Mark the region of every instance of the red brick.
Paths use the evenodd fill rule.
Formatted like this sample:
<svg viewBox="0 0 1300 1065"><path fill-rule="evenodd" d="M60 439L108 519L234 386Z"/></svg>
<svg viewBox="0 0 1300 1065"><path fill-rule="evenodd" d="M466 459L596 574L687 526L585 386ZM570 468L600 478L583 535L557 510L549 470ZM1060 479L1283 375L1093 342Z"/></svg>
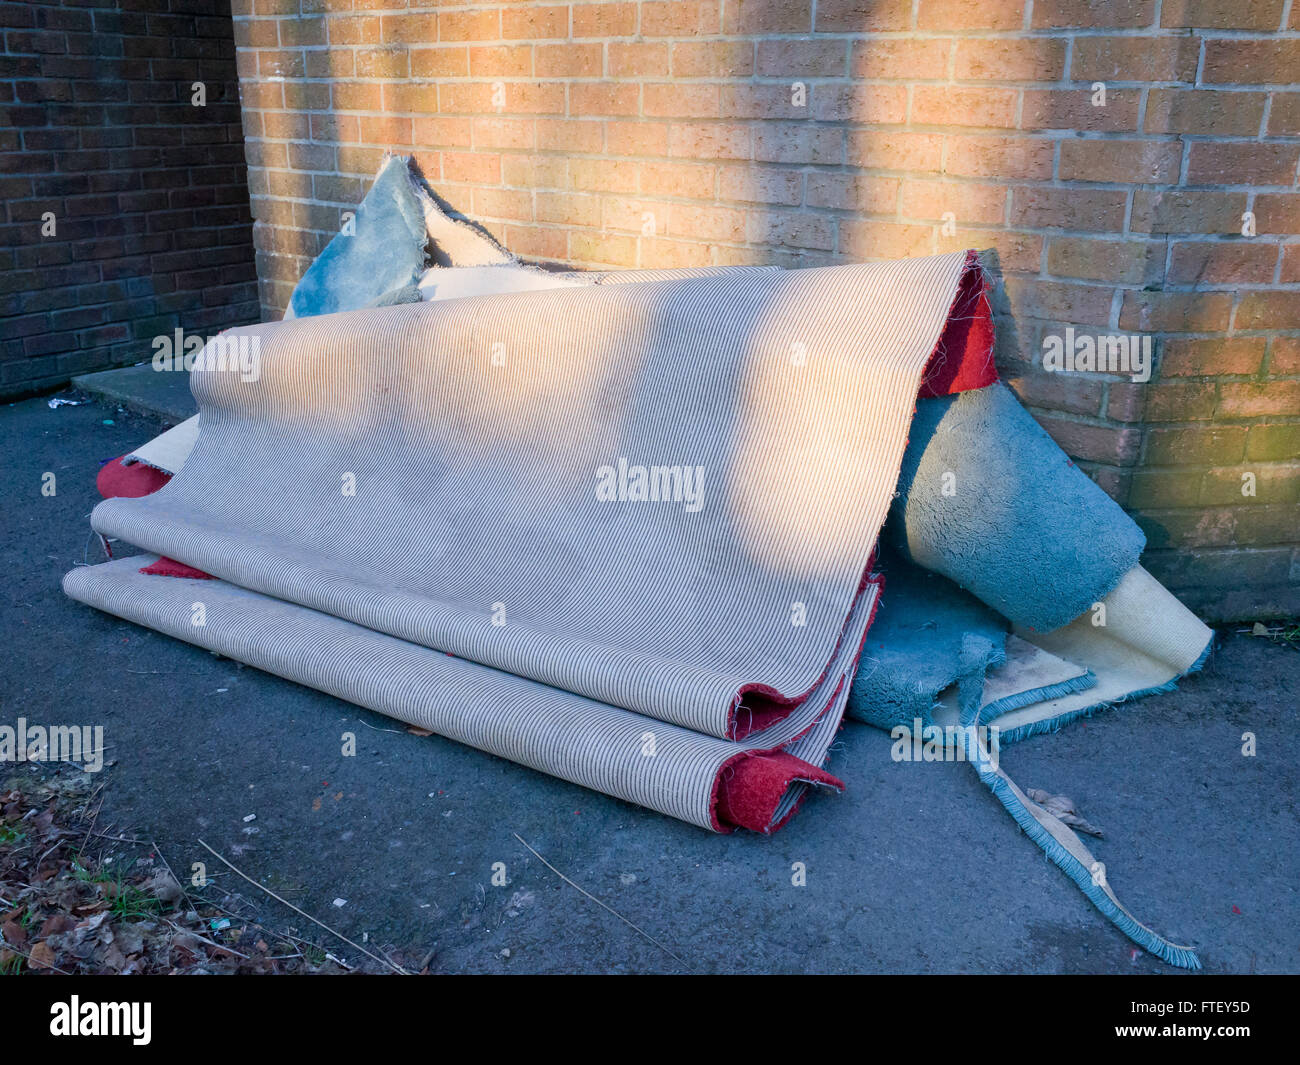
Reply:
<svg viewBox="0 0 1300 1065"><path fill-rule="evenodd" d="M717 171L713 166L659 162L648 163L639 166L639 190L643 195L695 199L709 199L713 197ZM724 199L740 199L724 193Z"/></svg>
<svg viewBox="0 0 1300 1065"><path fill-rule="evenodd" d="M844 162L844 134L840 129L813 127L798 123L770 122L758 125L753 132L754 159L761 162L836 164Z"/></svg>
<svg viewBox="0 0 1300 1065"><path fill-rule="evenodd" d="M1282 461L1300 458L1300 423L1256 424L1250 427L1246 448L1246 458L1250 460L1271 461Z"/></svg>
<svg viewBox="0 0 1300 1065"><path fill-rule="evenodd" d="M629 36L635 33L637 18L637 5L631 2L574 4L572 8L572 37L577 38L605 38Z"/></svg>
<svg viewBox="0 0 1300 1065"><path fill-rule="evenodd" d="M567 119L539 117L536 123L537 144L543 149L554 150L556 146L563 145L566 151L577 153L595 153L601 151L604 143L604 124L598 119L575 118ZM618 154L619 146L611 142L610 148L611 154Z"/></svg>
<svg viewBox="0 0 1300 1065"><path fill-rule="evenodd" d="M507 45L487 46L472 46L468 48L470 74L477 77L526 77L533 73L533 55L531 46Z"/></svg>
<svg viewBox="0 0 1300 1065"><path fill-rule="evenodd" d="M1255 214L1256 232L1261 235L1270 234L1300 234L1300 193L1265 193L1255 196L1253 208Z"/></svg>
<svg viewBox="0 0 1300 1065"><path fill-rule="evenodd" d="M499 40L501 36L501 15L497 9L473 11L454 11L441 13L438 19L438 39L443 42L474 42Z"/></svg>
<svg viewBox="0 0 1300 1065"><path fill-rule="evenodd" d="M852 33L897 32L912 28L912 0L818 0L816 15L816 31L820 33Z"/></svg>
<svg viewBox="0 0 1300 1065"><path fill-rule="evenodd" d="M1300 135L1300 92L1271 93L1267 131L1269 136L1293 136Z"/></svg>
<svg viewBox="0 0 1300 1065"><path fill-rule="evenodd" d="M1066 453L1077 459L1101 462L1119 466L1130 466L1136 463L1142 435L1138 429L1103 426L1038 414L1036 419Z"/></svg>
<svg viewBox="0 0 1300 1065"><path fill-rule="evenodd" d="M1283 245L1279 279L1281 284L1300 283L1300 244Z"/></svg>
<svg viewBox="0 0 1300 1065"><path fill-rule="evenodd" d="M680 37L716 34L720 32L719 5L716 0L643 0L641 7L641 35L648 37Z"/></svg>
<svg viewBox="0 0 1300 1065"><path fill-rule="evenodd" d="M958 39L956 46L953 72L956 80L989 80L1003 82L1060 81L1064 76L1066 40L1053 38L987 39ZM1081 43L1091 38L1079 38L1075 40L1076 57ZM912 72L903 76L915 78L931 76Z"/></svg>
<svg viewBox="0 0 1300 1065"><path fill-rule="evenodd" d="M846 220L840 223L839 247L841 254L846 254L858 260L903 258L927 255L932 253L933 227L924 225L906 225L886 222Z"/></svg>
<svg viewBox="0 0 1300 1065"><path fill-rule="evenodd" d="M412 77L421 78L448 77L463 76L469 73L469 50L463 44L445 47L413 49L410 54L410 72Z"/></svg>
<svg viewBox="0 0 1300 1065"><path fill-rule="evenodd" d="M748 126L729 124L672 123L668 131L669 149L668 154L677 157L709 159L743 159L750 157L751 145L751 132Z"/></svg>
<svg viewBox="0 0 1300 1065"><path fill-rule="evenodd" d="M741 210L714 205L694 205L672 204L669 209L669 220L668 231L670 235L698 240L740 243L746 240L746 213Z"/></svg>
<svg viewBox="0 0 1300 1065"><path fill-rule="evenodd" d="M566 258L592 266L637 267L638 239L630 236L573 231L568 234Z"/></svg>
<svg viewBox="0 0 1300 1065"><path fill-rule="evenodd" d="M1199 39L1183 35L1171 37L1127 36L1112 37L1096 36L1074 37L1070 71L1070 78L1077 81L1130 82L1174 81L1189 82L1194 80L1199 56Z"/></svg>
<svg viewBox="0 0 1300 1065"><path fill-rule="evenodd" d="M535 197L536 221L591 227L599 227L601 219L601 205L599 196L567 193L538 192Z"/></svg>
<svg viewBox="0 0 1300 1065"><path fill-rule="evenodd" d="M1300 66L1300 39L1251 40L1224 38L1206 40L1202 79L1205 83L1258 84L1292 83Z"/></svg>
<svg viewBox="0 0 1300 1065"><path fill-rule="evenodd" d="M1044 238L1038 234L987 228L963 227L959 225L957 232L951 236L946 236L939 230L937 252L944 253L973 247L979 250L982 256L993 259L1006 274L1019 273L1038 273L1041 264ZM1010 332L1003 327L1003 334Z"/></svg>
<svg viewBox="0 0 1300 1065"><path fill-rule="evenodd" d="M719 116L718 99L718 85L680 85L674 82L670 82L665 85L647 85L642 87L642 110L647 118L715 118Z"/></svg>
<svg viewBox="0 0 1300 1065"><path fill-rule="evenodd" d="M1159 382L1145 387L1146 398L1144 412L1145 419L1151 422L1180 422L1209 420L1214 416L1218 398L1218 385L1213 382Z"/></svg>
<svg viewBox="0 0 1300 1065"><path fill-rule="evenodd" d="M438 15L434 13L407 13L397 15L385 14L381 18L380 39L386 43L412 44L417 43L431 43L439 40ZM290 19L281 23L281 37L283 42L285 28L304 20L298 19Z"/></svg>
<svg viewBox="0 0 1300 1065"><path fill-rule="evenodd" d="M1205 332L1226 330L1233 296L1225 292L1147 292L1130 291L1125 293L1119 320L1120 329L1147 332Z"/></svg>
<svg viewBox="0 0 1300 1065"><path fill-rule="evenodd" d="M1206 428L1165 429L1157 428L1147 431L1145 460L1147 465L1220 465L1240 461L1245 450L1247 428L1238 426L1218 426Z"/></svg>
<svg viewBox="0 0 1300 1065"><path fill-rule="evenodd" d="M949 56L953 44L948 40L886 38L882 39L854 40L852 45L850 73L854 78L892 80L937 79L946 77Z"/></svg>
<svg viewBox="0 0 1300 1065"><path fill-rule="evenodd" d="M1256 291L1243 294L1234 319L1234 327L1239 330L1293 330L1300 329L1300 291Z"/></svg>
<svg viewBox="0 0 1300 1065"><path fill-rule="evenodd" d="M692 41L676 42L672 43L671 62L673 76L678 77L719 77L734 78L751 76L754 70L754 43L749 41Z"/></svg>
<svg viewBox="0 0 1300 1065"><path fill-rule="evenodd" d="M1191 28L1277 30L1279 26L1284 0L1189 0L1164 0L1161 13L1161 26L1173 28Z"/></svg>
<svg viewBox="0 0 1300 1065"><path fill-rule="evenodd" d="M1158 282L1164 274L1165 246L1162 242L1148 242L1137 239L1101 240L1070 236L1052 237L1048 249L1047 268L1049 273L1058 276L1128 284L1144 285Z"/></svg>
<svg viewBox="0 0 1300 1065"><path fill-rule="evenodd" d="M1292 416L1300 414L1300 381L1275 379L1264 383L1226 382L1220 385L1220 401L1214 416L1221 418L1255 418L1263 416Z"/></svg>
<svg viewBox="0 0 1300 1065"><path fill-rule="evenodd" d="M507 219L519 221L531 221L533 217L532 193L526 190L519 190L483 187L479 186L472 189L472 209L474 217L481 219Z"/></svg>
<svg viewBox="0 0 1300 1065"><path fill-rule="evenodd" d="M1266 97L1264 93L1214 91L1206 89L1152 89L1148 96L1145 124L1145 132L1229 136L1253 136L1258 134L1264 111Z"/></svg>
<svg viewBox="0 0 1300 1065"><path fill-rule="evenodd" d="M442 172L445 180L483 184L498 184L501 180L501 156L495 153L445 152L442 156Z"/></svg>
<svg viewBox="0 0 1300 1065"><path fill-rule="evenodd" d="M807 175L807 204L812 207L825 207L868 214L893 215L898 205L900 184L899 179L856 174L813 172ZM798 194L797 182L794 187L794 196Z"/></svg>
<svg viewBox="0 0 1300 1065"><path fill-rule="evenodd" d="M1169 281L1174 284L1201 284L1228 285L1268 283L1272 281L1278 254L1276 246L1242 241L1213 242L1176 242L1172 248L1169 276Z"/></svg>
<svg viewBox="0 0 1300 1065"><path fill-rule="evenodd" d="M1191 145L1187 177L1187 184L1228 185L1291 186L1294 182L1297 165L1300 160L1300 145L1273 144L1254 142L1196 142Z"/></svg>
<svg viewBox="0 0 1300 1065"><path fill-rule="evenodd" d="M568 246L567 231L561 228L507 225L504 234L506 247L518 255L542 261L563 259L566 255Z"/></svg>
<svg viewBox="0 0 1300 1065"><path fill-rule="evenodd" d="M1268 372L1272 375L1300 375L1300 337L1286 337L1278 336L1273 339L1270 352Z"/></svg>
<svg viewBox="0 0 1300 1065"><path fill-rule="evenodd" d="M1140 190L1135 193L1130 223L1133 232L1200 234L1239 234L1243 224L1242 217L1246 209L1246 196L1244 192L1223 192L1207 190Z"/></svg>
<svg viewBox="0 0 1300 1065"><path fill-rule="evenodd" d="M864 93L859 86L833 84L817 84L813 89L811 116L820 121L849 122L859 125L903 124L907 117L907 89L903 86L874 86L871 92ZM795 108L790 112L793 117L805 117Z"/></svg>
<svg viewBox="0 0 1300 1065"><path fill-rule="evenodd" d="M617 156L663 156L669 153L670 132L674 127L670 124L662 122L634 121L608 121L605 125L605 143L608 153ZM707 141L707 134L694 135L684 132L678 134L678 149L681 154L703 150ZM714 144L714 151L720 147ZM699 137L706 137L704 142Z"/></svg>
<svg viewBox="0 0 1300 1065"><path fill-rule="evenodd" d="M1177 181L1181 160L1181 148L1179 144L1153 140L1126 140L1078 138L1064 140L1061 145L1060 174L1061 179L1116 183L1169 184Z"/></svg>
<svg viewBox="0 0 1300 1065"><path fill-rule="evenodd" d="M1084 375L1049 372L1035 368L1024 372L1015 373L1005 378L1005 382L1017 395L1025 405L1074 414L1097 416L1101 411L1105 385L1098 379Z"/></svg>
<svg viewBox="0 0 1300 1065"><path fill-rule="evenodd" d="M959 176L1030 180L1050 180L1052 172L1054 148L1051 140L1025 137L975 136L950 135L945 138L945 168L948 173Z"/></svg>
<svg viewBox="0 0 1300 1065"><path fill-rule="evenodd" d="M488 118L484 117L471 119L472 143L476 150L505 148L510 149L533 148L535 127L530 120L510 118Z"/></svg>
<svg viewBox="0 0 1300 1065"><path fill-rule="evenodd" d="M729 0L724 9L723 31L729 35L761 35L781 33L809 33L812 29L811 0Z"/></svg>
<svg viewBox="0 0 1300 1065"><path fill-rule="evenodd" d="M803 176L796 171L749 167L726 167L720 173L719 183L720 195L726 200L756 203L781 204L789 206L798 205L801 201ZM809 174L810 181L822 175Z"/></svg>
<svg viewBox="0 0 1300 1065"><path fill-rule="evenodd" d="M669 46L665 43L643 42L616 42L609 43L607 50L608 73L611 78L629 78L643 76L666 76L669 72Z"/></svg>
<svg viewBox="0 0 1300 1065"><path fill-rule="evenodd" d="M957 225L984 224L996 224L1005 221L1007 198L1007 190L1004 186L967 182L908 180L903 184L900 211L903 216L942 222L944 213L953 212Z"/></svg>
<svg viewBox="0 0 1300 1065"><path fill-rule="evenodd" d="M1300 500L1300 468L1289 466L1266 466L1258 465L1253 468L1233 467L1209 469L1202 476L1198 501L1203 504L1212 505L1294 503ZM1248 473L1253 475L1255 496L1243 496L1243 489L1247 483L1243 476Z"/></svg>
<svg viewBox="0 0 1300 1065"><path fill-rule="evenodd" d="M1165 507L1190 507L1196 505L1200 498L1201 487L1204 474L1199 470L1165 469L1142 469L1134 472L1128 503L1131 507L1142 509Z"/></svg>
<svg viewBox="0 0 1300 1065"><path fill-rule="evenodd" d="M1159 363L1161 377L1190 376L1253 375L1259 371L1265 351L1265 339L1261 337L1241 337L1187 338L1173 337L1163 343Z"/></svg>
<svg viewBox="0 0 1300 1065"><path fill-rule="evenodd" d="M1028 130L1061 129L1100 132L1132 132L1137 130L1140 95L1136 89L1111 89L1106 92L1104 106L1093 106L1093 90L1025 90L1022 110L1021 127Z"/></svg>
<svg viewBox="0 0 1300 1065"><path fill-rule="evenodd" d="M516 41L534 39L561 39L569 36L569 8L565 5L534 6L516 8L507 6L501 9L501 36L503 40Z"/></svg>
<svg viewBox="0 0 1300 1065"><path fill-rule="evenodd" d="M611 115L637 116L641 106L641 86L634 82L612 82L576 83L569 87L569 112L570 116ZM646 85L646 91L659 87ZM657 113L647 110L647 114ZM716 113L716 101L713 108Z"/></svg>
<svg viewBox="0 0 1300 1065"><path fill-rule="evenodd" d="M1000 3L991 3L986 0L920 0L916 27L922 31L947 32L970 30L1013 30L1021 28L1023 21L1023 3L1017 0Z"/></svg>
<svg viewBox="0 0 1300 1065"><path fill-rule="evenodd" d="M912 89L911 122L921 125L931 125L1011 128L1015 125L1018 94L1015 90L992 88L964 88L946 85L916 84Z"/></svg>
<svg viewBox="0 0 1300 1065"><path fill-rule="evenodd" d="M1035 0L1032 19L1033 29L1058 28L1137 28L1153 25L1155 10L1154 0Z"/></svg>
<svg viewBox="0 0 1300 1065"><path fill-rule="evenodd" d="M1109 323L1112 292L1110 288L1093 285L1040 281L1030 281L1009 277L1003 282L1008 308L1017 317L1035 318L1053 322L1103 326Z"/></svg>
<svg viewBox="0 0 1300 1065"><path fill-rule="evenodd" d="M1119 232L1122 228L1127 202L1127 194L1120 190L1054 188L1022 185L1014 190L1011 212L1011 216L1029 228L1056 228L1110 232Z"/></svg>
<svg viewBox="0 0 1300 1065"><path fill-rule="evenodd" d="M757 69L760 76L795 80L826 77L845 77L848 71L849 42L842 39L775 39L758 41Z"/></svg>
<svg viewBox="0 0 1300 1065"><path fill-rule="evenodd" d="M534 65L536 76L548 78L561 77L599 77L603 68L603 50L601 44L540 44L535 46Z"/></svg>

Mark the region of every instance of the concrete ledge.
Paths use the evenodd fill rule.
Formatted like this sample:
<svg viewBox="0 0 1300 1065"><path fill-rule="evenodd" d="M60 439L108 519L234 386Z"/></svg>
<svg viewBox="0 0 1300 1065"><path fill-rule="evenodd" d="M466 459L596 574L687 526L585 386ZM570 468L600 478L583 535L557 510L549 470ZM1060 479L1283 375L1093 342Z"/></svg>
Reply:
<svg viewBox="0 0 1300 1065"><path fill-rule="evenodd" d="M175 423L183 421L197 413L197 405L190 391L188 372L162 372L155 370L149 362L139 365L78 376L72 379L73 386L95 398L125 406L134 411L162 418Z"/></svg>

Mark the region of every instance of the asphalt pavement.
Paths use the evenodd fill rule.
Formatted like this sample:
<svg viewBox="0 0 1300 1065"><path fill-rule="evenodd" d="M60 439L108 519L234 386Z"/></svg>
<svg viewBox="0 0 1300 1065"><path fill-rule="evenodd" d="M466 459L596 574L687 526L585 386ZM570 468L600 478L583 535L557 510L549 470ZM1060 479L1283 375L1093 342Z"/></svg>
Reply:
<svg viewBox="0 0 1300 1065"><path fill-rule="evenodd" d="M843 796L817 796L776 836L714 835L439 738L412 735L394 721L72 602L59 589L65 571L105 557L88 524L98 465L150 439L165 423L111 404L50 406L40 397L0 407L0 444L10 458L0 471L0 550L7 579L0 594L0 722L103 724L107 749L101 822L158 842L173 868L219 864L196 842L200 837L278 894L352 938L431 956L431 969L447 972L1095 972L1178 972L1133 947L1028 840L964 763L893 763L888 735L854 723L843 730L829 767L848 784ZM1208 972L1300 971L1300 833L1298 827L1300 653L1228 631L1206 670L1171 693L1138 701L1004 751L1003 766L1019 784L1068 795L1106 835L1094 845L1120 898L1137 917L1171 939L1197 946ZM302 926L301 918L229 876L219 882L249 898L269 924ZM631 923L624 923L548 870L516 837L520 837L564 875ZM346 732L356 735L356 756L342 754ZM1255 734L1255 755L1241 753L1246 732ZM47 472L55 474L56 494L42 494Z"/></svg>

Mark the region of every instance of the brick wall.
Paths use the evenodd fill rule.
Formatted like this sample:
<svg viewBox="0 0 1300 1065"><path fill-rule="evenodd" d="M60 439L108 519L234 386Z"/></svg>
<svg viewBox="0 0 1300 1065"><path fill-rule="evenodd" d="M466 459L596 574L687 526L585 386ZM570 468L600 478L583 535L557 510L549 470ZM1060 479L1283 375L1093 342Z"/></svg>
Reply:
<svg viewBox="0 0 1300 1065"><path fill-rule="evenodd" d="M77 373L141 361L153 355L150 340L179 328L206 333L259 318L229 2L221 0L45 0L0 4L0 192L5 203L0 248L0 396L12 397L55 388ZM204 83L207 106L192 106L195 81Z"/></svg>
<svg viewBox="0 0 1300 1065"><path fill-rule="evenodd" d="M586 266L661 266L764 262L810 265L979 247L998 282L999 360L1005 375L1063 447L1141 521L1151 541L1146 564L1206 616L1232 618L1300 613L1300 84L1300 3L1289 0L650 0L635 2L416 3L403 0L236 0L235 24L263 313L278 316L293 283L361 195L385 148L413 153L428 180L454 208L483 222L519 255ZM1152 382L1042 371L1041 340L1071 324L1084 331L1152 335L1160 363Z"/></svg>

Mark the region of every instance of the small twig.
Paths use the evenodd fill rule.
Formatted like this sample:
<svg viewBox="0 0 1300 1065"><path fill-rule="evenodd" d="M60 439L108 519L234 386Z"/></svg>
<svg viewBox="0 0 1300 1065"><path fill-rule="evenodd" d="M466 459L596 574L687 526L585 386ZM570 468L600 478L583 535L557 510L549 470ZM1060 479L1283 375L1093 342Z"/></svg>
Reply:
<svg viewBox="0 0 1300 1065"><path fill-rule="evenodd" d="M408 734L403 730L396 730L378 727L370 725L362 719L356 719L364 726L374 731L386 732L396 734L403 735Z"/></svg>
<svg viewBox="0 0 1300 1065"><path fill-rule="evenodd" d="M121 842L144 846L152 846L151 841L99 832L87 832L88 836Z"/></svg>
<svg viewBox="0 0 1300 1065"><path fill-rule="evenodd" d="M249 956L241 953L227 946L217 943L212 940L205 937L190 929L185 928L168 919L165 919L169 925L182 934L190 935L216 949L236 956L249 961Z"/></svg>
<svg viewBox="0 0 1300 1065"><path fill-rule="evenodd" d="M325 958L334 962L347 971L355 971L355 967L349 965L341 959L329 952L325 952Z"/></svg>
<svg viewBox="0 0 1300 1065"><path fill-rule="evenodd" d="M79 863L84 850L84 848L89 838L94 832L95 826L104 801L102 794L104 785L100 784L92 794L89 801L93 802L97 794L100 795L100 800L96 807L89 827L86 832L85 836L82 840L77 852L77 860Z"/></svg>
<svg viewBox="0 0 1300 1065"><path fill-rule="evenodd" d="M410 975L406 971L389 960L374 954L324 923L281 897L255 880L245 874L202 840L197 839L200 844L240 877L304 917L321 927L349 945L376 961L386 965L400 975Z"/></svg>
<svg viewBox="0 0 1300 1065"><path fill-rule="evenodd" d="M184 671L144 670L126 669L125 672L138 675L179 675L183 674L198 675L204 675L203 671L192 671L188 670Z"/></svg>
<svg viewBox="0 0 1300 1065"><path fill-rule="evenodd" d="M635 924L599 899L592 895L553 866L530 845L516 833L512 833L516 839L558 877L592 901L612 914L662 950L684 965L688 964L686 961Z"/></svg>

